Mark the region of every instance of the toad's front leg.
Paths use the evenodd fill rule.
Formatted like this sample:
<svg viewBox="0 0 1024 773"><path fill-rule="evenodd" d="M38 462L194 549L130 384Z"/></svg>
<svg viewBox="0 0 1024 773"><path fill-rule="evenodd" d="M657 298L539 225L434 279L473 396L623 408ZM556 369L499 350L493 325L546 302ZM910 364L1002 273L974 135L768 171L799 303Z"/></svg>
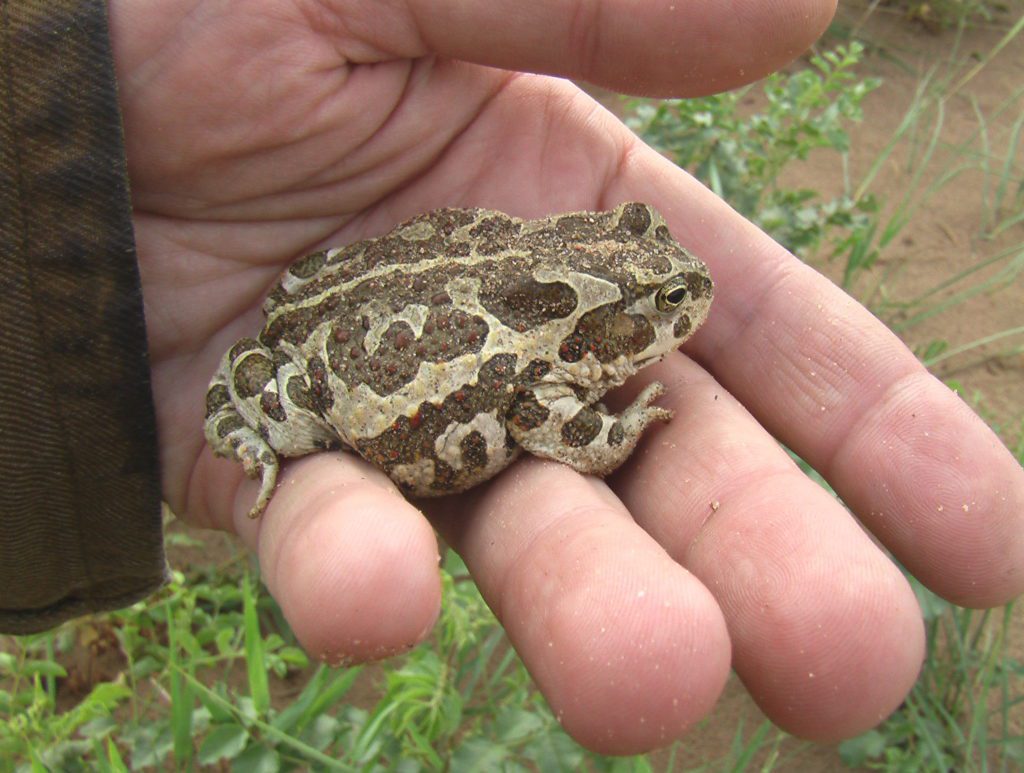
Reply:
<svg viewBox="0 0 1024 773"><path fill-rule="evenodd" d="M616 416L581 402L571 386L566 384L542 384L520 390L516 396L507 423L510 434L525 449L534 455L566 463L581 473L601 475L609 474L625 461L635 447L645 429L653 422L670 420L671 410L649 405L665 391L662 383L652 382L640 394L632 404Z"/></svg>
<svg viewBox="0 0 1024 773"><path fill-rule="evenodd" d="M311 388L311 377L300 363L274 357L274 353L255 339L246 338L239 341L225 356L208 389L206 403L205 433L207 441L215 454L241 462L247 476L260 479L261 485L256 503L249 513L250 518L257 517L265 510L274 491L279 467L279 455L294 456L338 446L337 436L322 418L316 390ZM313 380L324 369L314 367Z"/></svg>

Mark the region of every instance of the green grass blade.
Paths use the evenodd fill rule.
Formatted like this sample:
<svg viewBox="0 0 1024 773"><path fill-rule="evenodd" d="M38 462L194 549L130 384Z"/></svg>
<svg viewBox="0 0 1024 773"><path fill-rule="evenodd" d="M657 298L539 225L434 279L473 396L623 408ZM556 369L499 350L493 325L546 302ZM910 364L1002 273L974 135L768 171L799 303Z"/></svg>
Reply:
<svg viewBox="0 0 1024 773"><path fill-rule="evenodd" d="M116 745L112 739L108 738L106 748L106 759L107 769L115 773L127 773L128 769Z"/></svg>
<svg viewBox="0 0 1024 773"><path fill-rule="evenodd" d="M1024 335L1024 326L1019 326L988 335L958 346L947 349L940 354L929 359L924 360L924 364L930 368L943 361L978 347L982 346L1010 337L1020 335Z"/></svg>
<svg viewBox="0 0 1024 773"><path fill-rule="evenodd" d="M770 721L765 720L758 727L749 740L743 743L740 734L742 730L742 724L737 730L737 734L734 738L734 752L739 752L731 768L731 773L740 773L748 769L757 753L762 750L767 736L773 727Z"/></svg>
<svg viewBox="0 0 1024 773"><path fill-rule="evenodd" d="M254 579L247 571L242 579L243 612L244 626L244 643L249 692L253 702L254 709L259 717L265 717L270 707L270 699L269 684L264 646L259 624L256 596L254 588Z"/></svg>
<svg viewBox="0 0 1024 773"><path fill-rule="evenodd" d="M170 719L173 742L173 752L176 766L183 769L188 767L193 753L192 733L193 723L193 698L187 682L183 677L187 667L181 658L180 634L171 604L164 606L167 625L169 665L171 670L170 681L171 714Z"/></svg>
<svg viewBox="0 0 1024 773"><path fill-rule="evenodd" d="M325 665L320 665L295 701L273 719L272 724L281 731L299 735L314 720L331 708L347 694L364 668L360 666L349 667L340 672Z"/></svg>
<svg viewBox="0 0 1024 773"><path fill-rule="evenodd" d="M950 98L958 92L969 82L974 78L1015 38L1024 30L1024 14L1016 22L1004 35L996 45L986 51L983 57L953 86L947 92L945 98Z"/></svg>
<svg viewBox="0 0 1024 773"><path fill-rule="evenodd" d="M175 667L175 669L197 694L201 694L205 700L217 704L222 710L231 714L236 722L251 731L256 730L262 738L270 740L286 747L302 757L304 761L315 762L326 770L350 771L354 768L323 753L291 735L280 730L259 716L249 716L238 707L223 698L188 674Z"/></svg>

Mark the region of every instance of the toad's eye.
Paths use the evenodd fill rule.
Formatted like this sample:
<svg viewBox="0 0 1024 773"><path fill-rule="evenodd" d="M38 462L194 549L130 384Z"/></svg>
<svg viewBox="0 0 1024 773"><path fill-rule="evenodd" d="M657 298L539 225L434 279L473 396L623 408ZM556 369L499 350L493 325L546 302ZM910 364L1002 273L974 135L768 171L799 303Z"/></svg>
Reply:
<svg viewBox="0 0 1024 773"><path fill-rule="evenodd" d="M656 308L660 311L666 312L671 311L676 308L684 301L687 296L687 286L685 278L680 276L670 279L658 289L655 298L655 302Z"/></svg>

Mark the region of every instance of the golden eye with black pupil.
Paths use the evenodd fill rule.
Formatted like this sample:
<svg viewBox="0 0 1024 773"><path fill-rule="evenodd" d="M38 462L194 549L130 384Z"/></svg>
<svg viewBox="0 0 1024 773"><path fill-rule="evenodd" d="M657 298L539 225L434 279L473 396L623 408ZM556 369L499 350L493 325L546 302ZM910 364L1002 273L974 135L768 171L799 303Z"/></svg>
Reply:
<svg viewBox="0 0 1024 773"><path fill-rule="evenodd" d="M655 303L656 307L659 311L666 312L671 311L680 305L685 299L687 295L687 285L686 280L682 277L676 277L669 280L658 289L655 298Z"/></svg>

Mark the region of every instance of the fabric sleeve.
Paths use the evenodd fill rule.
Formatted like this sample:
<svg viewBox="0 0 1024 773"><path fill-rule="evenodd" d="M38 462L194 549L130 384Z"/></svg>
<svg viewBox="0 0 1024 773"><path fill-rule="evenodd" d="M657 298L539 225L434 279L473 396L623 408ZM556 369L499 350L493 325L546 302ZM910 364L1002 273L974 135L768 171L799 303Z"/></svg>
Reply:
<svg viewBox="0 0 1024 773"><path fill-rule="evenodd" d="M0 0L0 632L27 633L46 629L74 616L131 604L165 582L158 458L142 301L132 228L122 129L105 5L101 0Z"/></svg>

